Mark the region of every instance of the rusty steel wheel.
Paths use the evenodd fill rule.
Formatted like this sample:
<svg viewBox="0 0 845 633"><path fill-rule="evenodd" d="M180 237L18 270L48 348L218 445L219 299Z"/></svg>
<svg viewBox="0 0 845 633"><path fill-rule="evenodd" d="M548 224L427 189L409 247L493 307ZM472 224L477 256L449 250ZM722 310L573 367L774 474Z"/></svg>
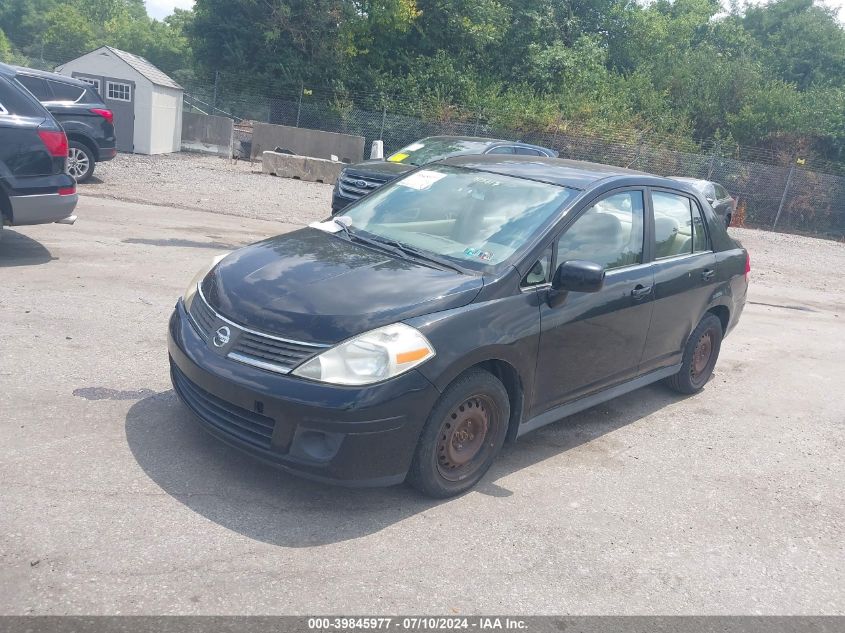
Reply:
<svg viewBox="0 0 845 633"><path fill-rule="evenodd" d="M698 382L706 370L711 357L713 348L711 331L707 331L698 339L693 352L692 361L690 364L690 373L693 382Z"/></svg>
<svg viewBox="0 0 845 633"><path fill-rule="evenodd" d="M421 433L407 477L409 483L427 495L439 498L450 497L467 491L479 481L490 467L504 442L510 415L510 403L507 391L499 378L481 368L473 368L463 373L448 386L433 408Z"/></svg>
<svg viewBox="0 0 845 633"><path fill-rule="evenodd" d="M692 333L689 338L684 349L680 372L668 379L667 383L675 390L685 394L692 394L702 389L711 376L719 354L723 333L721 320L713 314L707 314Z"/></svg>
<svg viewBox="0 0 845 633"><path fill-rule="evenodd" d="M437 452L438 470L445 479L456 481L467 475L485 459L485 448L490 448L489 437L494 437L496 433L490 433L491 426L500 425L500 416L495 405L488 396L477 395L469 398L453 408L442 423L437 444Z"/></svg>

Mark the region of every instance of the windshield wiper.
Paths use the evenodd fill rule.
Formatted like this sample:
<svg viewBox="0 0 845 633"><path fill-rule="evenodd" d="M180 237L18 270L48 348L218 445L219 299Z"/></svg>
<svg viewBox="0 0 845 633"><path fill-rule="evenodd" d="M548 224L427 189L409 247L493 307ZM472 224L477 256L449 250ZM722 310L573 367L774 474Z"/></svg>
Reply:
<svg viewBox="0 0 845 633"><path fill-rule="evenodd" d="M415 258L423 260L454 271L464 275L464 271L457 266L450 263L423 250L413 247L392 239L377 235L374 239L408 255Z"/></svg>

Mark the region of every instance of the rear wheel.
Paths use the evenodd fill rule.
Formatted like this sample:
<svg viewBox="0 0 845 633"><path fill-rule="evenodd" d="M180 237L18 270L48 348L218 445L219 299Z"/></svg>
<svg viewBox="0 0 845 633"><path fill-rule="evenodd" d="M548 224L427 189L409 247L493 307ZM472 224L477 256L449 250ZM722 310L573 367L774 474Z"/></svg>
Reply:
<svg viewBox="0 0 845 633"><path fill-rule="evenodd" d="M504 441L510 414L508 395L501 381L486 371L473 369L460 376L445 391L431 413L421 435L407 480L413 487L430 496L440 498L450 497L462 493L474 486L490 468Z"/></svg>
<svg viewBox="0 0 845 633"><path fill-rule="evenodd" d="M732 219L732 215L730 213L725 215L725 224L726 228L729 228L731 224Z"/></svg>
<svg viewBox="0 0 845 633"><path fill-rule="evenodd" d="M67 173L71 176L78 182L85 182L92 176L94 171L95 159L93 153L89 147L78 141L69 141L69 152L67 162Z"/></svg>
<svg viewBox="0 0 845 633"><path fill-rule="evenodd" d="M721 321L714 315L708 313L702 320L690 336L685 346L681 368L677 374L667 379L667 384L676 391L685 394L692 394L700 391L709 379L717 361L723 335Z"/></svg>

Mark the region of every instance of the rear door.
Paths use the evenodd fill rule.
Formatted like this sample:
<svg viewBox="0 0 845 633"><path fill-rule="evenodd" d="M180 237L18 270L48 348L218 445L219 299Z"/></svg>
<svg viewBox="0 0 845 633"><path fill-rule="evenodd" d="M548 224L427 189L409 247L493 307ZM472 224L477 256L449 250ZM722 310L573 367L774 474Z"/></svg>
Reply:
<svg viewBox="0 0 845 633"><path fill-rule="evenodd" d="M653 189L649 190L650 212L652 216L654 264L654 308L643 357L641 373L681 362L682 350L690 334L709 305L717 282L716 259L698 201L686 194L675 190Z"/></svg>
<svg viewBox="0 0 845 633"><path fill-rule="evenodd" d="M602 197L582 213L560 237L553 249L554 259L552 270L566 260L586 260L601 264L607 270L604 288L596 293L570 292L561 305L551 308L545 300L540 304L541 330L532 415L538 415L566 402L636 376L651 319L653 296L653 275L645 248L644 189L635 188L615 191Z"/></svg>

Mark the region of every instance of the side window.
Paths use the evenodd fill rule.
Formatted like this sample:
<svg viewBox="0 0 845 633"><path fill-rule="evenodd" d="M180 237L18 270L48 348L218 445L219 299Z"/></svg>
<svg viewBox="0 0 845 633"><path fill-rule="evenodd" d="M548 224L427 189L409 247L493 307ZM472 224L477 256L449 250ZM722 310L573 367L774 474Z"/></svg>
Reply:
<svg viewBox="0 0 845 633"><path fill-rule="evenodd" d="M729 197L729 194L725 188L716 182L715 187L716 199L720 200L724 200L724 199Z"/></svg>
<svg viewBox="0 0 845 633"><path fill-rule="evenodd" d="M52 94L49 89L46 81L40 78L24 75L17 75L16 79L40 101L48 101L52 100Z"/></svg>
<svg viewBox="0 0 845 633"><path fill-rule="evenodd" d="M513 148L510 146L500 146L492 149L485 153L489 154L513 154Z"/></svg>
<svg viewBox="0 0 845 633"><path fill-rule="evenodd" d="M53 98L55 101L70 102L75 102L81 97L84 92L84 88L55 81L47 80L53 92Z"/></svg>
<svg viewBox="0 0 845 633"><path fill-rule="evenodd" d="M581 215L575 222L559 239L557 249L557 265L569 260L585 260L603 265L608 270L641 263L643 259L643 193L639 191L627 191L606 197L598 202Z"/></svg>
<svg viewBox="0 0 845 633"><path fill-rule="evenodd" d="M700 208L695 202L690 201L692 210L693 247L693 252L705 252L710 250L706 231L704 226L704 222Z"/></svg>
<svg viewBox="0 0 845 633"><path fill-rule="evenodd" d="M520 284L523 288L551 282L551 271L552 251L550 247L535 264Z"/></svg>
<svg viewBox="0 0 845 633"><path fill-rule="evenodd" d="M520 155L539 156L543 155L538 151L530 148L522 147L515 147L514 153Z"/></svg>
<svg viewBox="0 0 845 633"><path fill-rule="evenodd" d="M652 193L656 250L654 255L657 259L693 253L693 225L690 199L682 195L656 191ZM699 212L697 221L701 222L701 217Z"/></svg>

